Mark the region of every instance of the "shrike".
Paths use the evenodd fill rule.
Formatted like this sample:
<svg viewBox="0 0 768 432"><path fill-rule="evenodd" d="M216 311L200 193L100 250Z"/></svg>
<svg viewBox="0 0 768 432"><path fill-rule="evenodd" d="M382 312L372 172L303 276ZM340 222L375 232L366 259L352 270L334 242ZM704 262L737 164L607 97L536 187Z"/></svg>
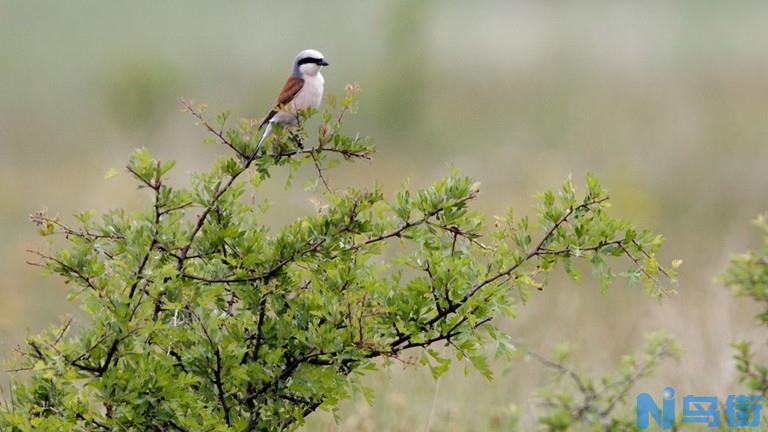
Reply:
<svg viewBox="0 0 768 432"><path fill-rule="evenodd" d="M316 50L307 49L300 52L295 58L291 73L270 111L260 125L259 130L265 128L256 149L257 151L271 132L273 124L277 123L285 127L297 126L298 122L298 111L310 108L317 108L322 100L324 88L324 79L320 71L321 67L330 65L324 59L323 54Z"/></svg>

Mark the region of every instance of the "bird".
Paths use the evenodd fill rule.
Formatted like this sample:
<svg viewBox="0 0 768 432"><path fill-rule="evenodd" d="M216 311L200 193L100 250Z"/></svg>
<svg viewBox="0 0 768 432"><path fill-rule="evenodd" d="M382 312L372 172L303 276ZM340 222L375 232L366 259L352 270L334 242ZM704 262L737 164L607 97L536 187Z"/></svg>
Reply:
<svg viewBox="0 0 768 432"><path fill-rule="evenodd" d="M324 77L320 72L321 68L329 65L322 53L314 49L304 49L295 56L290 75L268 113L259 126L259 130L264 129L256 149L257 151L271 132L274 124L279 124L284 127L290 127L298 125L298 111L310 108L317 108L321 103L324 90Z"/></svg>

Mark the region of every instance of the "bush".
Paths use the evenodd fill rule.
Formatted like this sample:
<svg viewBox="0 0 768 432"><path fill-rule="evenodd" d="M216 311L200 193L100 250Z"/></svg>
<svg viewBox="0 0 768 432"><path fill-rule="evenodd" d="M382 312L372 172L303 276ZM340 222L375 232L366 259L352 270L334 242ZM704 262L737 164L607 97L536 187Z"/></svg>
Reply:
<svg viewBox="0 0 768 432"><path fill-rule="evenodd" d="M750 251L732 257L729 264L720 278L734 293L738 297L748 297L762 305L764 309L756 318L762 326L768 326L768 221L765 216L760 216L755 221L755 225L762 231L764 245L762 250ZM760 395L765 399L768 395L768 364L757 361L756 356L751 343L745 340L740 340L733 343L737 351L735 357L737 370L739 374L739 382L748 389Z"/></svg>
<svg viewBox="0 0 768 432"><path fill-rule="evenodd" d="M71 295L90 318L74 333L70 320L26 341L16 368L29 376L15 382L10 403L0 413L0 426L9 430L110 430L245 431L295 429L313 410L332 408L358 390L371 397L358 378L411 350L420 351L420 362L439 377L453 361L429 347L440 342L451 347L458 361L468 361L490 378L485 348L490 341L501 355L513 350L506 336L493 325L498 318L512 317L531 289L541 290L559 263L575 279L581 278L576 261L589 262L604 289L618 276L644 285L653 296L663 294L659 279L668 274L654 258L663 238L608 215L608 196L594 177L587 177L585 194L578 196L569 178L557 193L545 192L536 210L536 231L527 217L497 217L491 226L469 205L479 194L479 183L455 173L418 192L405 188L389 200L379 190L329 189L325 171L338 161L368 159L373 149L367 140L343 133L344 116L354 111L356 89L352 86L340 101L330 98L325 111L302 113L299 128L279 131L259 149L256 122L244 121L237 128L226 130L227 112L207 121L201 106L184 105L216 141L228 147L231 154L216 161L208 172L191 175L189 188L173 187L166 178L174 162L155 160L146 149L134 151L126 168L151 197L146 209L133 213L120 209L107 212L97 221L90 212L75 214L76 226L41 212L32 216L44 235L64 235L67 247L37 254L46 272L60 275L69 283ZM325 189L316 213L302 217L273 232L261 222L267 208L248 200L280 166L293 171L305 163L318 172L316 186ZM626 271L616 274L608 263L625 259ZM319 114L318 133L308 133L307 122Z"/></svg>
<svg viewBox="0 0 768 432"><path fill-rule="evenodd" d="M638 431L635 412L626 408L626 402L634 400L630 393L639 380L651 376L665 359L679 360L682 355L682 349L675 338L664 332L646 334L646 343L642 352L622 356L621 367L613 373L605 374L598 379L589 376L565 364L570 356L571 347L567 345L559 347L553 360L530 351L528 355L538 361L553 372L549 385L540 391L540 404L546 412L537 420L542 430L553 431L579 430Z"/></svg>

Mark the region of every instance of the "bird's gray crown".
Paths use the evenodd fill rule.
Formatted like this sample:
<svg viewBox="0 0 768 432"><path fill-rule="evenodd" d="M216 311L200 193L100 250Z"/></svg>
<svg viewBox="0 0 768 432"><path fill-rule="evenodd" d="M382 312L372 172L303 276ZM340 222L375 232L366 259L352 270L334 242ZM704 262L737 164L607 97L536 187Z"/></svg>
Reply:
<svg viewBox="0 0 768 432"><path fill-rule="evenodd" d="M305 49L297 54L295 61L298 64L299 61L306 59L313 58L322 60L324 57L322 53L316 50L312 49Z"/></svg>

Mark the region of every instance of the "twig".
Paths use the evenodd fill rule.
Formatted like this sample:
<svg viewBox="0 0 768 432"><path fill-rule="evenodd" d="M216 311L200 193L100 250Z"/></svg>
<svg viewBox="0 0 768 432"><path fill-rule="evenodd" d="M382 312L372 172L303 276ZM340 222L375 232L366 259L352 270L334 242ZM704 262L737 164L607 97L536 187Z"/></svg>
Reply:
<svg viewBox="0 0 768 432"><path fill-rule="evenodd" d="M318 174L319 179L320 179L328 192L332 192L332 190L329 185L323 173L323 170L314 152L311 152L310 155L311 158Z"/></svg>
<svg viewBox="0 0 768 432"><path fill-rule="evenodd" d="M182 98L180 101L183 106L184 106L186 111L191 113L207 130L218 138L222 143L230 148L242 158L247 159L246 155L234 146L223 134L223 124L222 129L218 130L214 129L202 116L202 112L195 109L190 102Z"/></svg>

